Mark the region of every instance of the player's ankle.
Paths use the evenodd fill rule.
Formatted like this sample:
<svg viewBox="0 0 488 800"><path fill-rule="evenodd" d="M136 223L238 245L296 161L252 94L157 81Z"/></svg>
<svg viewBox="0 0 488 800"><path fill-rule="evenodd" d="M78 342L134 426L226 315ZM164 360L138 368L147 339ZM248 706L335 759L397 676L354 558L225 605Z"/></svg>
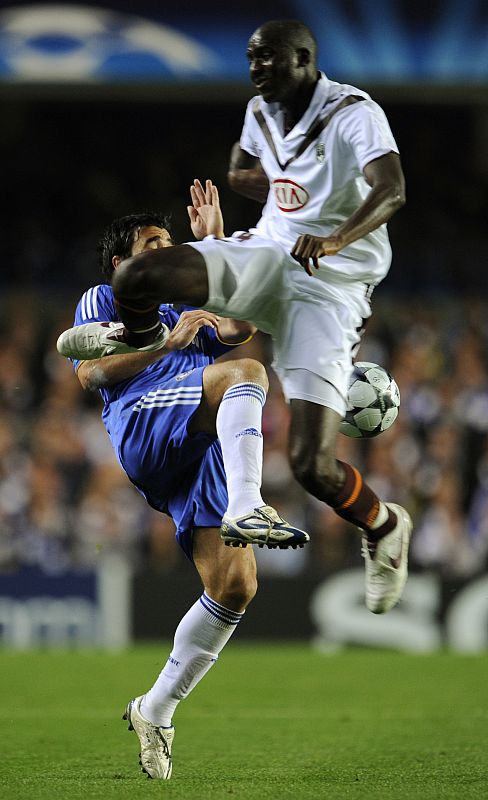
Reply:
<svg viewBox="0 0 488 800"><path fill-rule="evenodd" d="M380 503L380 510L375 520L366 532L367 539L371 542L377 542L393 530L397 523L397 517L384 503Z"/></svg>
<svg viewBox="0 0 488 800"><path fill-rule="evenodd" d="M162 329L162 323L158 321L157 325L153 326L149 330L137 331L129 331L126 327L124 334L124 340L129 346L137 348L145 347L153 343L158 337Z"/></svg>

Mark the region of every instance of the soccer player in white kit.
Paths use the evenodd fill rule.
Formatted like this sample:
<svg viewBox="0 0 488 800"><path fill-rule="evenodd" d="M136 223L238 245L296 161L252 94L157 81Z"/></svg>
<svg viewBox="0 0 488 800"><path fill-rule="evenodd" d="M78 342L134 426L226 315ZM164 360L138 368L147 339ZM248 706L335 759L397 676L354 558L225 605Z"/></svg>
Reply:
<svg viewBox="0 0 488 800"><path fill-rule="evenodd" d="M408 548L412 525L408 513L398 505L382 503L353 466L337 461L335 454L339 423L346 410L347 386L364 321L370 316L370 299L373 289L387 275L392 257L385 223L404 202L404 180L397 147L384 112L367 93L352 86L334 82L316 68L316 42L310 30L299 21L268 21L251 36L247 51L251 78L259 93L248 104L241 138L232 151L228 182L235 191L266 203L254 232L285 246L303 269L292 269L289 276L295 291L287 313L286 334L275 337L275 365L291 409L290 458L295 478L312 494L332 506L338 514L364 530L363 553L366 560L366 602L371 611L381 613L392 607L400 598L407 575Z"/></svg>
<svg viewBox="0 0 488 800"><path fill-rule="evenodd" d="M230 317L247 320L274 338L274 365L291 407L289 454L294 476L305 489L362 530L366 572L366 605L373 613L385 613L399 601L406 581L411 520L402 506L381 501L354 467L336 458L336 443L340 422L346 410L348 380L364 320L371 314L369 300L373 289L386 274L392 257L384 224L404 202L404 180L397 149L383 111L368 95L355 87L334 83L316 69L316 43L309 29L301 23L289 20L264 23L251 37L248 48L251 77L260 95L250 100L240 144L233 148L229 177L232 188L267 203L256 229L220 239L212 238L135 256L119 264L112 286L121 323L108 332L95 322L76 332L77 357L95 359L107 351L163 347L167 334L156 312L160 302L184 303ZM62 353L65 341L73 349L73 335L66 331L57 345ZM212 185L207 183L206 202L211 202Z"/></svg>

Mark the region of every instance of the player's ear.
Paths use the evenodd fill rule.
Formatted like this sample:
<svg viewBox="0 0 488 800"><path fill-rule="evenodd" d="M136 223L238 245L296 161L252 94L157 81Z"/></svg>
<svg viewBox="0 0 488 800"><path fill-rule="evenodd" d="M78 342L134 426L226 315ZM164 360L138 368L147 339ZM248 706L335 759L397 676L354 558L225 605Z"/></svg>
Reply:
<svg viewBox="0 0 488 800"><path fill-rule="evenodd" d="M298 62L298 66L308 66L311 61L311 55L310 51L306 48L298 48L297 52Z"/></svg>
<svg viewBox="0 0 488 800"><path fill-rule="evenodd" d="M121 262L122 261L121 257L120 257L116 255L112 257L112 265L115 270Z"/></svg>

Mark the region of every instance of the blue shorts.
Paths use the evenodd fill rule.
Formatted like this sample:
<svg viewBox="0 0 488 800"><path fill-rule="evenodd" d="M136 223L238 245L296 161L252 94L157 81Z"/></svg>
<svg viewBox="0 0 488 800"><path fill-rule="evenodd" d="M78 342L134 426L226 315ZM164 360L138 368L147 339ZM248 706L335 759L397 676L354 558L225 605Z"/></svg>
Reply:
<svg viewBox="0 0 488 800"><path fill-rule="evenodd" d="M226 480L220 443L216 436L200 433L193 436L188 435L188 426L201 401L204 366L153 386L152 392L134 400L133 404L121 411L115 428L111 433L112 444L122 466L130 479L152 507L171 516L175 523L177 540L187 556L192 560L192 536L194 527L219 527L227 506Z"/></svg>

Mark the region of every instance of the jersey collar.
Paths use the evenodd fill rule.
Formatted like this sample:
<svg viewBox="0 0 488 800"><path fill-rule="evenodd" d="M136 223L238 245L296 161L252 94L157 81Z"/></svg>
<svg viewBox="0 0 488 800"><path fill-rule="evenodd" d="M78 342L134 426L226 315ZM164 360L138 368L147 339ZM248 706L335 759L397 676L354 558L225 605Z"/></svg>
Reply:
<svg viewBox="0 0 488 800"><path fill-rule="evenodd" d="M315 88L310 104L302 117L286 137L287 141L291 140L297 136L301 136L306 133L311 123L316 117L327 101L331 92L331 83L324 72L319 72L320 76ZM261 97L261 106L264 112L272 118L281 131L283 129L283 117L284 113L279 103L266 103Z"/></svg>

